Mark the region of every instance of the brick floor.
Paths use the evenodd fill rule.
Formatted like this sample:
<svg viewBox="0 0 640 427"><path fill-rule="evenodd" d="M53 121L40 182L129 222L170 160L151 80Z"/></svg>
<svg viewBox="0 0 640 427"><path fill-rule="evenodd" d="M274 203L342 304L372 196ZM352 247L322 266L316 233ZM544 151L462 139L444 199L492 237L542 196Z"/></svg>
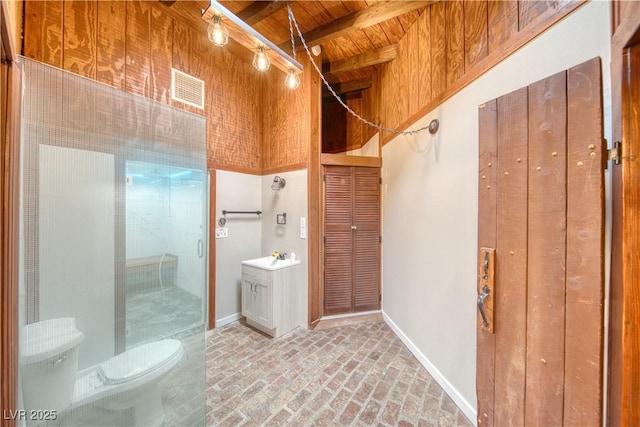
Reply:
<svg viewBox="0 0 640 427"><path fill-rule="evenodd" d="M212 426L374 426L473 426L470 422L384 322L372 321L366 323L344 324L331 328L311 331L298 329L278 339L273 339L239 322L209 331L207 338L207 425Z"/></svg>

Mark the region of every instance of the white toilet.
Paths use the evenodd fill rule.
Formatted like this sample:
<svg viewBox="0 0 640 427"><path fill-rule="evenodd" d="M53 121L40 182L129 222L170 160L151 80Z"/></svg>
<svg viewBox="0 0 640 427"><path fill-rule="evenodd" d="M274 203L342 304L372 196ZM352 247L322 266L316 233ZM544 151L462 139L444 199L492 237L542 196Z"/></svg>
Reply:
<svg viewBox="0 0 640 427"><path fill-rule="evenodd" d="M27 325L21 329L20 346L21 380L24 405L26 410L54 410L58 413L92 403L110 410L119 411L133 408L134 419L133 425L158 426L165 419L158 382L167 373L184 357L184 350L179 340L167 339L142 345L122 353L77 374L79 344L83 341L83 334L77 330L74 318L57 318Z"/></svg>

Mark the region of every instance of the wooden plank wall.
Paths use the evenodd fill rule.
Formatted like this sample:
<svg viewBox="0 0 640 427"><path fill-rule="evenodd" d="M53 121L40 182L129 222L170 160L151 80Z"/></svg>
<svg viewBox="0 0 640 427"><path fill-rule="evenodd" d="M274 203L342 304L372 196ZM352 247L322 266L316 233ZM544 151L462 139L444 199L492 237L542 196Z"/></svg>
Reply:
<svg viewBox="0 0 640 427"><path fill-rule="evenodd" d="M16 56L20 53L21 46L22 24L23 20L22 13L22 3L18 1L2 1L0 12L2 15L2 35L5 52L6 57L10 60L15 60Z"/></svg>
<svg viewBox="0 0 640 427"><path fill-rule="evenodd" d="M369 129L374 130L347 112L342 105L332 98L323 100L323 131L322 136L323 142L322 153L343 153L347 151L359 149L366 144L373 134ZM361 96L347 96L346 103L354 112L368 119L367 115L368 111L364 111L364 102Z"/></svg>
<svg viewBox="0 0 640 427"><path fill-rule="evenodd" d="M346 143L346 151L359 149L367 142L364 140L363 127L367 126L351 114L347 113L346 116L346 130L347 136ZM348 97L346 103L356 113L363 116L362 96L356 97Z"/></svg>
<svg viewBox="0 0 640 427"><path fill-rule="evenodd" d="M375 83L379 80L377 75L372 75L372 88L362 91L362 113L363 117L368 119L374 123L380 123L380 111L378 106L379 98L379 85ZM371 139L378 131L373 127L366 125L362 125L362 140L364 144Z"/></svg>
<svg viewBox="0 0 640 427"><path fill-rule="evenodd" d="M319 137L317 133L312 132L312 103L320 102L318 98L320 87L309 58L305 55L300 55L297 60L304 66L304 71L300 76L302 84L295 90L291 90L284 86L284 75L273 67L268 71L263 80L262 107L261 111L262 129L262 149L263 155L262 174L276 173L286 170L292 170L306 168L311 138Z"/></svg>
<svg viewBox="0 0 640 427"><path fill-rule="evenodd" d="M379 88L372 87L366 91L379 91L379 95L374 95L382 126L398 129L404 129L536 36L551 25L582 4L583 0L553 1L452 0L434 4L426 8L399 43L399 55L395 60L381 66L377 74ZM394 135L386 133L382 136L382 143L388 142Z"/></svg>
<svg viewBox="0 0 640 427"><path fill-rule="evenodd" d="M324 99L322 105L322 153L340 153L346 151L347 141L347 127L346 118L347 114L342 106L335 99Z"/></svg>
<svg viewBox="0 0 640 427"><path fill-rule="evenodd" d="M222 48L216 48L207 40L205 32L195 28L167 13L165 6L151 2L133 1L26 1L25 6L24 35L24 55L37 60L127 91L207 117L208 164L210 168L233 170L258 174L262 172L260 112L261 81L252 66ZM171 100L170 91L172 66L205 81L205 111ZM270 166L284 160L278 157L267 161ZM278 79L284 79L284 75L273 70Z"/></svg>

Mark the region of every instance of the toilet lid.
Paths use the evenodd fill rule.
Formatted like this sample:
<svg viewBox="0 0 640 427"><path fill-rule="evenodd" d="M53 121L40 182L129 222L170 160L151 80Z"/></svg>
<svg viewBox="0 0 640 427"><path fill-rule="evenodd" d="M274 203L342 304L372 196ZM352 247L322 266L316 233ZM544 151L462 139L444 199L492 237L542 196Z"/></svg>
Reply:
<svg viewBox="0 0 640 427"><path fill-rule="evenodd" d="M182 346L179 340L171 339L167 339L142 345L122 353L101 364L100 368L103 380L107 384L116 384L130 381L148 373L161 366L170 360L181 351Z"/></svg>

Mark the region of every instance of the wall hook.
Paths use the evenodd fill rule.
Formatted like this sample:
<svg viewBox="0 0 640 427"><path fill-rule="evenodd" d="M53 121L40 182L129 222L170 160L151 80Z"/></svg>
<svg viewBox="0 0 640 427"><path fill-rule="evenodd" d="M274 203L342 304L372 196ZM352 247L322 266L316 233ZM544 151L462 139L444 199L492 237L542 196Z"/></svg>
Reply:
<svg viewBox="0 0 640 427"><path fill-rule="evenodd" d="M439 120L437 119L433 119L429 124L428 129L429 133L433 135L439 130Z"/></svg>

